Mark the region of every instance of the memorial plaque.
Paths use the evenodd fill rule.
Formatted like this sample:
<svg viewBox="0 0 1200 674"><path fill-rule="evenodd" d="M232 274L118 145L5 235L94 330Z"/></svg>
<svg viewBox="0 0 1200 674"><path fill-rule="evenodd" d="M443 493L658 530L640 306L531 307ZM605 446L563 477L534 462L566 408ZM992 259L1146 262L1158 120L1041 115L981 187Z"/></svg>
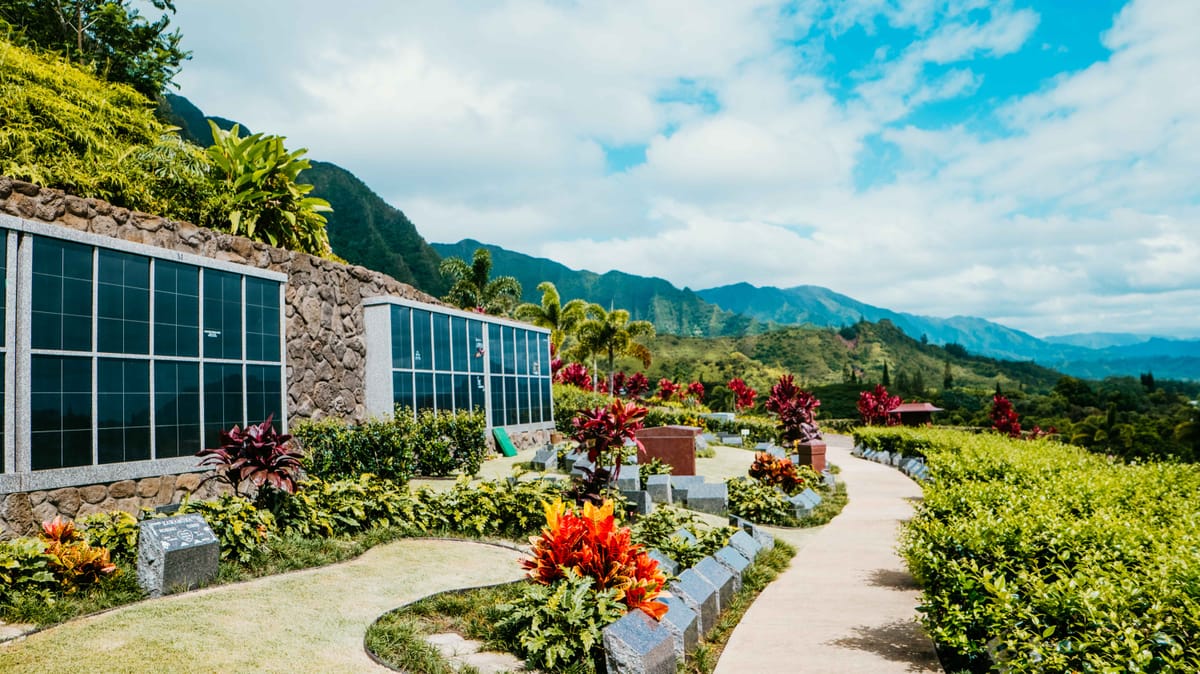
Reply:
<svg viewBox="0 0 1200 674"><path fill-rule="evenodd" d="M608 674L676 674L677 668L673 635L667 626L639 609L630 611L616 621L605 627L601 634Z"/></svg>
<svg viewBox="0 0 1200 674"><path fill-rule="evenodd" d="M673 474L670 479L673 499L677 502L686 504L689 490L693 487L704 484L704 477L692 475L679 475Z"/></svg>
<svg viewBox="0 0 1200 674"><path fill-rule="evenodd" d="M681 573L676 581L671 583L668 589L695 613L697 617L697 627L701 635L716 626L716 620L719 613L717 608L718 604L717 588L705 578L693 569L687 569Z"/></svg>
<svg viewBox="0 0 1200 674"><path fill-rule="evenodd" d="M660 570L665 574L672 576L678 575L679 567L678 563L661 551L657 549L650 549L647 553L649 557L655 560L658 564Z"/></svg>
<svg viewBox="0 0 1200 674"><path fill-rule="evenodd" d="M542 471L553 470L557 468L558 460L557 450L553 447L544 447L536 452L531 464L532 469Z"/></svg>
<svg viewBox="0 0 1200 674"><path fill-rule="evenodd" d="M749 533L744 530L739 530L730 537L728 544L748 559L753 561L762 548L761 544Z"/></svg>
<svg viewBox="0 0 1200 674"><path fill-rule="evenodd" d="M687 507L697 511L718 515L726 515L728 508L728 486L724 483L706 483L691 487L688 491Z"/></svg>
<svg viewBox="0 0 1200 674"><path fill-rule="evenodd" d="M658 503L668 504L672 503L671 475L649 475L646 481L646 489L654 501Z"/></svg>
<svg viewBox="0 0 1200 674"><path fill-rule="evenodd" d="M656 600L668 605L668 611L662 618L662 622L672 634L674 642L674 647L677 661L682 662L686 660L686 654L691 652L698 642L699 633L698 628L698 618L695 612L676 596L661 596Z"/></svg>
<svg viewBox="0 0 1200 674"><path fill-rule="evenodd" d="M219 541L203 518L198 513L167 518L146 520L139 524L138 562L137 571L139 583L152 598L168 593L194 588L210 581L217 576L220 553Z"/></svg>
<svg viewBox="0 0 1200 674"><path fill-rule="evenodd" d="M744 574L752 562L735 549L729 546L727 546L716 551L712 556L713 559L732 573L735 579L734 588L735 592L740 591Z"/></svg>
<svg viewBox="0 0 1200 674"><path fill-rule="evenodd" d="M700 575L716 588L718 593L717 611L718 615L729 607L737 587L740 587L740 578L735 578L734 574L719 563L713 557L709 556L702 559L691 569Z"/></svg>

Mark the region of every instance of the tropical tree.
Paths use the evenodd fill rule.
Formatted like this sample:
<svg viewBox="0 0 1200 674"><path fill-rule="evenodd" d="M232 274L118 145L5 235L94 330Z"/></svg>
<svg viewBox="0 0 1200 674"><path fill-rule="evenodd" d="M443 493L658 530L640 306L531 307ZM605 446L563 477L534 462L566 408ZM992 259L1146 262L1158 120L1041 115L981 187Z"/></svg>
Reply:
<svg viewBox="0 0 1200 674"><path fill-rule="evenodd" d="M601 305L593 303L586 307L583 320L577 324L576 333L577 343L573 351L581 360L593 356L602 356L606 358L610 380L608 389L612 390L611 381L615 367L615 361L618 356L630 356L639 360L645 368L650 366L651 356L649 349L637 340L654 336L655 332L654 326L650 322L642 320L631 321L629 311L622 309L605 310Z"/></svg>
<svg viewBox="0 0 1200 674"><path fill-rule="evenodd" d="M525 303L517 306L512 315L519 320L525 321L551 330L550 340L556 351L562 348L564 341L573 331L575 327L583 318L588 303L581 299L573 299L563 305L556 287L552 282L544 281L536 287L543 294L540 304Z"/></svg>
<svg viewBox="0 0 1200 674"><path fill-rule="evenodd" d="M88 67L105 79L130 85L149 98L156 99L178 72L182 61L190 58L190 53L180 48L181 33L177 30L168 32L170 17L175 11L173 0L149 0L149 4L162 14L154 20L142 15L132 2L113 0L0 0L0 34L7 34L16 42L63 55L71 61Z"/></svg>
<svg viewBox="0 0 1200 674"><path fill-rule="evenodd" d="M490 279L492 263L490 252L484 248L479 248L474 253L472 261L469 265L461 258L453 257L447 258L440 263L439 271L451 284L451 288L442 299L458 307L495 315L508 315L520 300L522 292L520 283L513 276L502 276Z"/></svg>

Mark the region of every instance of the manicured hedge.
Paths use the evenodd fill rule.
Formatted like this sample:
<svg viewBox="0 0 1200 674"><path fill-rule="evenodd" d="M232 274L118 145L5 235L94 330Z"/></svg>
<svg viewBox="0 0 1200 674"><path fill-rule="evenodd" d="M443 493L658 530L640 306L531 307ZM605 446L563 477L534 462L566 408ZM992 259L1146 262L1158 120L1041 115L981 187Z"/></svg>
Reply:
<svg viewBox="0 0 1200 674"><path fill-rule="evenodd" d="M1027 672L1200 672L1200 479L1200 466L1168 464L1125 465L1079 448L1046 441L1023 441L949 431L867 428L855 433L856 442L868 447L926 456L933 479L925 484L925 500L902 535L902 553L924 590L922 610L927 628L948 659L948 670Z"/></svg>

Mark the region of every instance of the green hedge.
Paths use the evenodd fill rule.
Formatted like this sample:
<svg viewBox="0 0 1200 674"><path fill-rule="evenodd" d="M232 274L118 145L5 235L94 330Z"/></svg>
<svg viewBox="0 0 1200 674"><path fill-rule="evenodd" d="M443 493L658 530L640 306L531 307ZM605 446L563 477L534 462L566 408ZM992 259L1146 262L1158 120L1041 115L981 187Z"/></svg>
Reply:
<svg viewBox="0 0 1200 674"><path fill-rule="evenodd" d="M1200 671L1200 479L1200 466L1167 464L1125 465L1078 448L1047 441L1014 441L992 434L972 434L950 431L871 428L858 430L855 439L868 447L925 455L934 479L925 485L925 500L902 534L902 552L924 592L921 609L929 632L942 648L950 670L1026 672L1151 672Z"/></svg>
<svg viewBox="0 0 1200 674"><path fill-rule="evenodd" d="M421 411L415 418L410 410L398 409L396 414L389 420L373 420L358 426L348 426L339 420L329 419L297 424L292 432L304 453L304 468L308 475L327 480L355 478L364 472L389 480L404 484L415 475L444 476L458 471L472 476L477 473L487 451L485 431L486 421L482 412Z"/></svg>

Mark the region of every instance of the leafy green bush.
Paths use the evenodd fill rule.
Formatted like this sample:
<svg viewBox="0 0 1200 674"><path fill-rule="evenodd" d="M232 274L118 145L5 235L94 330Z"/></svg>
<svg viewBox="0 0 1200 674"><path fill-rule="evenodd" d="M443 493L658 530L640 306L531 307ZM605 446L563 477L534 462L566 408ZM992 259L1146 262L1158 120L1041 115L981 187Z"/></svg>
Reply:
<svg viewBox="0 0 1200 674"><path fill-rule="evenodd" d="M566 435L573 435L575 430L572 421L580 412L609 405L612 399L608 394L589 391L570 385L554 383L552 387L552 392L556 430Z"/></svg>
<svg viewBox="0 0 1200 674"><path fill-rule="evenodd" d="M450 490L439 492L426 489L419 490L416 496L428 510L428 529L463 533L474 536L493 536L523 541L538 532L545 521L542 505L562 496L562 486L547 480L520 481L500 480L473 482L463 475Z"/></svg>
<svg viewBox="0 0 1200 674"><path fill-rule="evenodd" d="M263 549L264 544L275 528L275 521L271 512L257 509L251 501L243 497L227 494L214 501L197 501L183 500L178 511L179 514L198 513L204 518L220 542L221 558L243 564L250 564Z"/></svg>
<svg viewBox="0 0 1200 674"><path fill-rule="evenodd" d="M107 548L116 562L120 560L132 562L137 560L139 528L137 518L124 511L117 510L108 512L96 513L80 518L78 522L82 529L82 534L89 545Z"/></svg>
<svg viewBox="0 0 1200 674"><path fill-rule="evenodd" d="M653 458L648 462L639 464L639 476L641 484L645 485L648 478L653 475L671 475L673 468L671 465L663 462L657 458Z"/></svg>
<svg viewBox="0 0 1200 674"><path fill-rule="evenodd" d="M528 666L549 671L558 671L573 663L581 665L580 672L603 672L602 629L625 614L625 607L617 598L618 590L612 588L601 591L594 591L592 578L569 573L549 586L530 582L522 588L521 595L510 604L497 607L497 612L503 616L496 624L496 631L508 648L525 659Z"/></svg>
<svg viewBox="0 0 1200 674"><path fill-rule="evenodd" d="M476 474L487 452L485 432L486 420L482 412L423 412L415 417L406 408L398 408L391 419L370 421L358 426L349 426L336 419L302 422L293 429L293 436L304 450L303 466L308 475L327 480L354 479L364 473L371 473L383 479L403 484L416 475L448 475L457 470L471 475Z"/></svg>
<svg viewBox="0 0 1200 674"><path fill-rule="evenodd" d="M731 527L710 527L693 512L667 506L659 506L650 514L639 517L632 527L634 541L649 549L658 549L684 568L689 568L727 544L735 529ZM697 542L693 543L683 536L675 533L684 528L696 537Z"/></svg>
<svg viewBox="0 0 1200 674"><path fill-rule="evenodd" d="M273 512L281 529L307 536L330 536L351 534L377 527L397 527L422 532L430 518L426 505L410 494L407 488L364 472L355 480L324 481L317 478L308 479L296 493L285 498Z"/></svg>
<svg viewBox="0 0 1200 674"><path fill-rule="evenodd" d="M16 539L0 542L0 605L6 605L20 595L33 594L47 598L60 587L52 569L57 559L48 552L46 542L34 537L22 537Z"/></svg>
<svg viewBox="0 0 1200 674"><path fill-rule="evenodd" d="M728 492L728 507L730 514L739 516L758 524L786 526L796 526L800 523L795 517L793 508L782 491L774 487L765 485L755 480L747 478L735 477L727 480Z"/></svg>
<svg viewBox="0 0 1200 674"><path fill-rule="evenodd" d="M904 453L924 452L935 479L925 484L925 499L902 535L901 551L924 590L921 609L927 629L947 654L948 669L1001 669L1012 672L1059 671L1200 671L1200 506L1194 496L1200 489L1200 466L1166 464L1126 465L1072 447L1043 440L1015 441L990 434L888 428L859 430L855 437L870 448L893 447Z"/></svg>

